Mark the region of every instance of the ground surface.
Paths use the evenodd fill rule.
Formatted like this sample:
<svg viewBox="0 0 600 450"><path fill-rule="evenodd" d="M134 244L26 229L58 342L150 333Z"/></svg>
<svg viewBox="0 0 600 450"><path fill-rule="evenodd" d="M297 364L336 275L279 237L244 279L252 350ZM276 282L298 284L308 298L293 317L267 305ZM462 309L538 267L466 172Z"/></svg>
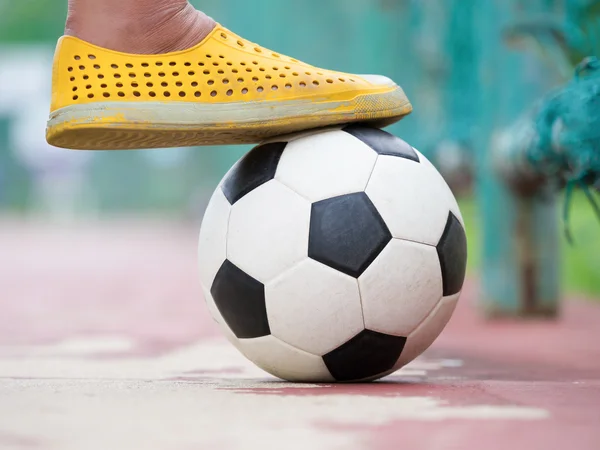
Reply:
<svg viewBox="0 0 600 450"><path fill-rule="evenodd" d="M477 296L473 282L468 285L453 320L433 347L422 357L384 381L366 385L296 385L277 381L247 362L220 335L204 307L196 274L196 229L155 223L41 227L6 220L0 223L0 449L130 450L255 449L488 449L599 449L600 443L600 308L597 304L574 301L565 304L564 319L557 323L482 323L469 305Z"/></svg>

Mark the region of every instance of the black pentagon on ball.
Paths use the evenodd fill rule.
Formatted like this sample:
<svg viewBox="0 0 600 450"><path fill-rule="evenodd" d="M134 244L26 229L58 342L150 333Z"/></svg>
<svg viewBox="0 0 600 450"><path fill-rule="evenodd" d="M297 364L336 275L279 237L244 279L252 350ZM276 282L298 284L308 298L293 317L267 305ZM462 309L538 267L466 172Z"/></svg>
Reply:
<svg viewBox="0 0 600 450"><path fill-rule="evenodd" d="M274 142L256 146L241 159L236 164L223 180L222 186L222 190L225 196L231 205L256 188L274 178L280 158L287 144L286 142Z"/></svg>
<svg viewBox="0 0 600 450"><path fill-rule="evenodd" d="M400 138L380 129L359 125L347 125L343 130L360 140L371 148L380 155L387 155L399 157L411 160L416 162L420 162L418 155L413 147Z"/></svg>
<svg viewBox="0 0 600 450"><path fill-rule="evenodd" d="M460 222L452 212L450 212L447 221L443 234L436 248L440 262L442 274L443 290L443 295L445 296L457 294L461 291L465 277L467 260L467 241L464 229Z"/></svg>
<svg viewBox="0 0 600 450"><path fill-rule="evenodd" d="M261 337L271 334L266 310L264 285L240 269L227 259L222 265L216 275L211 288L211 294L220 313L232 332L240 339Z"/></svg>
<svg viewBox="0 0 600 450"><path fill-rule="evenodd" d="M392 238L390 231L366 193L360 192L330 198L312 204L310 224L308 256L313 259L353 277L359 277L375 259Z"/></svg>
<svg viewBox="0 0 600 450"><path fill-rule="evenodd" d="M357 381L375 377L392 369L398 360L406 343L407 337L393 336L365 329L344 344L323 356L324 362L332 376L338 381Z"/></svg>

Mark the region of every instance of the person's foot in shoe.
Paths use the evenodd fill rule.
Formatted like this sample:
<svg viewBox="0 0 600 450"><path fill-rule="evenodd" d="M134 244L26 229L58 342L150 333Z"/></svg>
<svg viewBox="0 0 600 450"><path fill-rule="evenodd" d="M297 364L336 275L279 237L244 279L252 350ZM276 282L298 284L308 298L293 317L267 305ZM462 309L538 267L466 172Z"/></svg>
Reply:
<svg viewBox="0 0 600 450"><path fill-rule="evenodd" d="M69 0L69 11L65 31L57 45L52 76L52 102L46 140L54 146L76 149L123 149L252 143L285 133L350 122L370 123L375 126L385 126L395 122L411 112L412 108L402 89L388 78L376 75L354 75L317 68L254 44L233 33L190 5L186 0Z"/></svg>

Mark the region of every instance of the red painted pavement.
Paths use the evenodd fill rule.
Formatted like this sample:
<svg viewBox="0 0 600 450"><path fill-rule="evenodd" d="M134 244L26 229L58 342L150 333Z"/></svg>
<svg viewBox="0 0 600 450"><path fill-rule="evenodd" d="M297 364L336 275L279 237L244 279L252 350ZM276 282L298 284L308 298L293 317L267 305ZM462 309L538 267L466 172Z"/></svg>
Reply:
<svg viewBox="0 0 600 450"><path fill-rule="evenodd" d="M474 405L531 407L548 411L544 420L449 418L442 420L426 420L403 417L380 424L345 425L334 419L315 422L314 427L337 433L356 433L363 448L374 449L562 449L585 450L600 449L600 306L587 300L566 301L561 321L521 321L485 322L476 315L470 305L477 299L476 285L472 282L467 285L454 317L442 335L425 356L429 359L449 361L434 370L407 376L394 375L381 382L361 385L333 385L319 389L266 384L220 388L241 396L253 394L294 398L339 396L355 398L358 409L363 396L387 398L422 397L438 399L442 404L459 408ZM150 222L119 222L71 226L45 226L5 220L0 222L0 355L19 356L21 349L57 343L73 337L126 335L137 344L130 349L86 355L91 358L158 357L198 341L219 335L204 306L196 274L196 227ZM199 362L198 367L175 378L183 382L193 383L211 376L233 377L241 371L238 367L206 368ZM17 448L37 448L34 434L25 437L0 435L0 444L7 442Z"/></svg>

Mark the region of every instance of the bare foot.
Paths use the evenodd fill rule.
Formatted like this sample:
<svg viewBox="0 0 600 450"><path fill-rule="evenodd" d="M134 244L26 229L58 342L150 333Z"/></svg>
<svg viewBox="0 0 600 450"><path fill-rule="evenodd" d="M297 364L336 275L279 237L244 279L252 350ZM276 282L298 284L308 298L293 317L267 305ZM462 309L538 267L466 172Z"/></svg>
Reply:
<svg viewBox="0 0 600 450"><path fill-rule="evenodd" d="M205 38L215 26L214 20L196 9L185 0L69 0L69 10L64 34L74 36L98 46L127 53L146 54L158 54L182 50L192 47Z"/></svg>

